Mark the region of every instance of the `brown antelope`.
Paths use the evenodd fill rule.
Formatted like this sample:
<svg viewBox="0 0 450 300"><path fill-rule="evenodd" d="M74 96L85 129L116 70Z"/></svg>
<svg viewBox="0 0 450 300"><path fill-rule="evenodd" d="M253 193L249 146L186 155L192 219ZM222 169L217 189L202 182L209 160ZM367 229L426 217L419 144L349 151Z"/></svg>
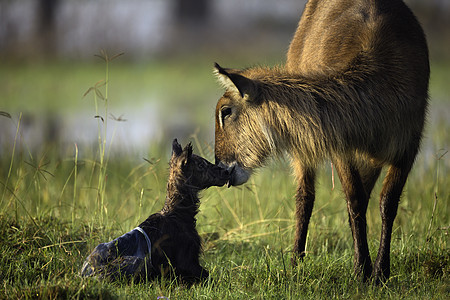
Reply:
<svg viewBox="0 0 450 300"><path fill-rule="evenodd" d="M288 52L286 66L277 68L260 67L241 70L223 68L216 64L215 72L227 91L217 103L215 122L215 146L216 164L227 167L231 172L230 185L239 185L246 182L254 169L264 165L268 158L286 153L290 156L298 184L296 199L296 233L294 245L294 258L304 256L308 225L314 204L316 171L318 164L326 158L330 158L337 170L346 198L355 251L354 260L355 273L367 281L371 275L376 282L388 279L390 274L390 247L392 228L402 191L419 149L427 110L429 71L428 49L422 28L408 7L400 0L310 0L306 6ZM388 166L380 197L382 227L378 254L373 266L370 258L366 230L366 212L371 192L383 166Z"/></svg>
<svg viewBox="0 0 450 300"><path fill-rule="evenodd" d="M87 258L82 268L81 275L86 276L97 275L101 278L105 278L113 280L122 277L129 279L133 278L138 280L149 279L169 273L171 267L174 274L184 282L190 284L208 277L208 271L199 265L199 257L201 250L201 243L199 235L196 229L196 215L198 211L199 201L198 192L211 186L221 186L229 181L229 172L210 163L203 158L192 153L192 147L189 143L183 150L175 138L173 142L173 150L170 162L169 175L165 205L161 211L151 215L135 229L110 242L99 244Z"/></svg>

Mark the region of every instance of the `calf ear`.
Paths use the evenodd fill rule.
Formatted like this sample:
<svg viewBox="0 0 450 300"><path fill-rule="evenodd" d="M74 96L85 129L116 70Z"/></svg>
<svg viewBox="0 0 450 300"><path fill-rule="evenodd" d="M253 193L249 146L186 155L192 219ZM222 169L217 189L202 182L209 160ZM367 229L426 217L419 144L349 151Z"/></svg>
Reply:
<svg viewBox="0 0 450 300"><path fill-rule="evenodd" d="M188 157L191 157L193 152L193 148L191 142L189 142L185 147L183 151L186 152Z"/></svg>
<svg viewBox="0 0 450 300"><path fill-rule="evenodd" d="M192 156L193 150L192 144L190 143L188 143L185 147L183 151L182 152L182 161L185 166L189 161Z"/></svg>
<svg viewBox="0 0 450 300"><path fill-rule="evenodd" d="M178 142L177 139L174 139L172 145L172 156L180 156L183 151L181 146Z"/></svg>
<svg viewBox="0 0 450 300"><path fill-rule="evenodd" d="M191 157L192 155L192 144L190 143L186 145L186 148L185 146L183 152L186 153L187 158L188 157Z"/></svg>
<svg viewBox="0 0 450 300"><path fill-rule="evenodd" d="M252 80L239 74L239 73L234 70L226 69L215 63L215 67L214 71L219 81L225 88L237 91L240 95L244 99L252 101L257 97L257 84Z"/></svg>

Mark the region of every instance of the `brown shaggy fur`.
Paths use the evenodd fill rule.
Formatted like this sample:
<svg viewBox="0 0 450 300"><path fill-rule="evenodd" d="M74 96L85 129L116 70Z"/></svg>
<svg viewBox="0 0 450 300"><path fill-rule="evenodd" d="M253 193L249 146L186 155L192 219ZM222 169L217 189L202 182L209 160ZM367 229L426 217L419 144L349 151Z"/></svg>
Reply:
<svg viewBox="0 0 450 300"><path fill-rule="evenodd" d="M216 136L215 147L216 163L229 166L232 173L230 183L236 185L245 182L253 169L264 165L268 158L286 153L290 155L298 183L296 206L297 227L294 248L296 256L304 256L307 231L315 197L315 177L317 165L327 157L333 161L341 181L346 197L355 250L355 272L366 280L372 275L376 281L388 279L390 272L390 243L392 228L402 190L419 148L427 110L429 72L428 51L423 31L413 14L401 0L310 0L306 7L290 47L286 67L274 68L259 67L242 70L225 69L216 64L216 74L227 90L216 106ZM379 251L373 267L369 254L366 232L366 213L369 197L381 170L384 165L389 166L380 197L382 225Z"/></svg>

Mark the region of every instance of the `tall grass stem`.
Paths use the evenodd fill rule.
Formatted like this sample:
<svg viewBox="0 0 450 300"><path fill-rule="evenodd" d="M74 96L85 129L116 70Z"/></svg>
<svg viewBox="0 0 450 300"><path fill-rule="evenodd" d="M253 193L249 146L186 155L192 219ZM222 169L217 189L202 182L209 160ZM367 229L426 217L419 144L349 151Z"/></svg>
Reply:
<svg viewBox="0 0 450 300"><path fill-rule="evenodd" d="M75 225L76 204L77 190L77 175L78 155L78 147L76 143L75 144L75 148L74 167L74 181L73 192L72 211L72 227L76 226Z"/></svg>
<svg viewBox="0 0 450 300"><path fill-rule="evenodd" d="M426 241L427 243L431 237L431 229L437 206L439 189L439 179L440 167L440 163L442 159L448 152L449 151L445 151L443 154L437 155L437 159L436 178L434 194L434 200L432 212L427 232Z"/></svg>
<svg viewBox="0 0 450 300"><path fill-rule="evenodd" d="M10 163L8 171L8 174L4 185L4 189L2 194L2 198L0 204L3 204L4 199L11 175L14 162L15 151L20 128L21 121L22 117L22 113L20 113L14 140ZM15 213L16 221L18 218L18 211L17 201L15 201Z"/></svg>

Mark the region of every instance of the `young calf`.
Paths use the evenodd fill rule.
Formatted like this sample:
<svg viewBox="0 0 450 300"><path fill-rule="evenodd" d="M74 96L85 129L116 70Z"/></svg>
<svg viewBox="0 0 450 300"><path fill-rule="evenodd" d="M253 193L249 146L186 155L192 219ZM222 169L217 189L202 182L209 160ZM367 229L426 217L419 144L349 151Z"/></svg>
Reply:
<svg viewBox="0 0 450 300"><path fill-rule="evenodd" d="M170 162L169 177L165 204L161 211L151 215L135 229L110 242L99 244L87 258L81 270L82 276L89 276L96 275L102 278L116 279L121 276L126 278L143 279L150 279L172 272L184 282L191 283L208 277L208 271L201 267L199 263L199 256L201 249L201 241L196 228L196 217L199 205L198 192L211 186L221 186L229 181L229 172L192 153L192 147L190 143L183 149L176 139L173 142L173 150Z"/></svg>

